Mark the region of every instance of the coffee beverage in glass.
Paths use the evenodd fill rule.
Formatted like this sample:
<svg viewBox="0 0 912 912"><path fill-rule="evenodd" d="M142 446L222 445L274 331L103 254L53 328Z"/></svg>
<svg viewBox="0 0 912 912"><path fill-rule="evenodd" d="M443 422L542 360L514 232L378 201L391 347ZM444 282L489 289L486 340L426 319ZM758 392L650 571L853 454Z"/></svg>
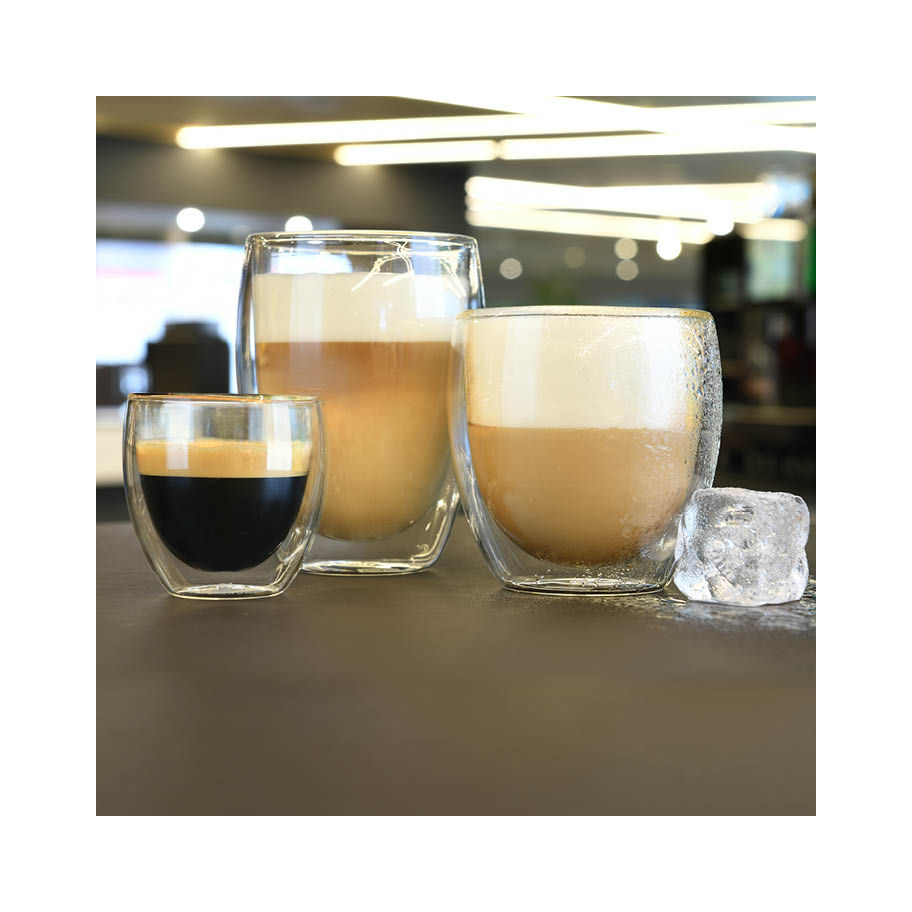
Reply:
<svg viewBox="0 0 912 912"><path fill-rule="evenodd" d="M324 468L320 407L315 397L205 394L131 394L128 400L123 446L125 488L131 519L142 549L166 591L181 598L268 598L282 593L292 583L313 540L322 504Z"/></svg>
<svg viewBox="0 0 912 912"><path fill-rule="evenodd" d="M461 311L483 305L476 241L467 237L404 233L346 232L308 232L301 234L255 235L248 239L239 313L238 380L240 390L313 394L321 398L326 439L327 479L319 536L303 568L312 572L399 573L423 569L438 559L449 533L458 497L450 465L446 415L447 370L452 322Z"/></svg>
<svg viewBox="0 0 912 912"><path fill-rule="evenodd" d="M690 492L713 482L721 422L721 381L715 329L709 313L675 309L591 307L515 307L464 313L454 326L450 384L450 416L454 463L470 524L495 575L508 587L553 592L633 592L661 588L671 577L677 519Z"/></svg>

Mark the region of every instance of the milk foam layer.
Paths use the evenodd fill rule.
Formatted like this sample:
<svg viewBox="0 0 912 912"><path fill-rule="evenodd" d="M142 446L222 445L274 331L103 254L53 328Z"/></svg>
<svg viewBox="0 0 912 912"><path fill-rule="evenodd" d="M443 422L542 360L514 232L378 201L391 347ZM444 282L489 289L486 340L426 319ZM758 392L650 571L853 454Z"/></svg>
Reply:
<svg viewBox="0 0 912 912"><path fill-rule="evenodd" d="M380 273L357 272L327 275L318 274L292 275L271 273L256 275L253 279L254 332L257 342L357 341L370 342L398 342L449 341L453 318L467 307L467 293L458 278L448 274Z"/></svg>
<svg viewBox="0 0 912 912"><path fill-rule="evenodd" d="M700 405L697 395L701 363L699 319L652 316L577 316L528 314L464 319L465 342L467 417L470 424L522 428L644 428L691 431L699 427Z"/></svg>

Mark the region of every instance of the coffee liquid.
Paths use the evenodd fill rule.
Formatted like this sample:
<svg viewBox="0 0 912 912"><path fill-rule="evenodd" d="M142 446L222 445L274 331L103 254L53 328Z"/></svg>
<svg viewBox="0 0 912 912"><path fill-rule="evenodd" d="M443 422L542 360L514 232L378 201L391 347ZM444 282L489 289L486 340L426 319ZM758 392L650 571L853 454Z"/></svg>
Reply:
<svg viewBox="0 0 912 912"><path fill-rule="evenodd" d="M449 464L445 398L450 343L431 341L371 342L355 341L291 342L257 342L255 351L258 389L264 393L305 393L321 397L325 434L327 474L320 534L344 540L377 540L407 530L434 504Z"/></svg>
<svg viewBox="0 0 912 912"><path fill-rule="evenodd" d="M345 541L380 541L411 528L435 506L448 470L449 453L446 417L446 389L452 321L467 305L467 292L445 260L422 258L419 271L406 259L397 259L393 248L374 259L370 271L359 271L366 258L329 255L325 264L343 272L298 274L262 273L253 278L254 353L257 389L264 394L299 393L319 396L322 403L326 465L325 493L319 533L324 536ZM408 271L382 272L379 267L392 259Z"/></svg>
<svg viewBox="0 0 912 912"><path fill-rule="evenodd" d="M149 516L164 544L176 558L193 568L209 572L240 571L259 565L273 554L292 529L301 510L307 483L307 450L299 446L289 448L293 457L283 469L269 469L265 444L234 441L196 440L182 448L156 443L141 444L136 448L141 487Z"/></svg>
<svg viewBox="0 0 912 912"><path fill-rule="evenodd" d="M478 489L499 527L521 548L537 558L560 564L593 566L627 560L660 537L684 504L694 469L696 439L693 432L656 429L495 427L471 424L467 428Z"/></svg>

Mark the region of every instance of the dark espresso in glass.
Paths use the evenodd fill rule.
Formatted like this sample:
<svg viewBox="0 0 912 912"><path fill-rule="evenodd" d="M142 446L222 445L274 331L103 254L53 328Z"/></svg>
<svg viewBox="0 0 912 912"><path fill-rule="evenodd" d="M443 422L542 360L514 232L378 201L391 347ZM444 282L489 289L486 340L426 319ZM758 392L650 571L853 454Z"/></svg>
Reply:
<svg viewBox="0 0 912 912"><path fill-rule="evenodd" d="M210 572L239 571L255 567L271 556L290 532L300 512L306 488L309 450L297 444L282 448L280 465L269 465L266 445L257 442L201 439L182 444L149 442L136 447L141 487L150 518L165 545L175 557L193 568Z"/></svg>

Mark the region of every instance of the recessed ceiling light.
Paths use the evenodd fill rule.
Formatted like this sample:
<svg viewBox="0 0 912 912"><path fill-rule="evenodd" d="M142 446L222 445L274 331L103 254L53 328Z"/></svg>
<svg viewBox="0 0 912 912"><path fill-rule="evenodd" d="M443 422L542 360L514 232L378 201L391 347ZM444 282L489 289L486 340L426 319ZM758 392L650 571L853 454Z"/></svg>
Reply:
<svg viewBox="0 0 912 912"><path fill-rule="evenodd" d="M632 260L622 260L617 264L616 273L619 278L625 281L630 281L636 278L639 272L637 264Z"/></svg>
<svg viewBox="0 0 912 912"><path fill-rule="evenodd" d="M614 250L619 259L625 260L634 258L638 251L638 246L635 240L628 238L621 238L614 244Z"/></svg>
<svg viewBox="0 0 912 912"><path fill-rule="evenodd" d="M284 227L286 232L298 232L309 231L313 229L312 221L308 217L301 215L296 215L289 218L286 222Z"/></svg>
<svg viewBox="0 0 912 912"><path fill-rule="evenodd" d="M518 278L522 273L522 264L518 259L512 258L506 258L501 263L499 269L500 274L506 279L511 280Z"/></svg>
<svg viewBox="0 0 912 912"><path fill-rule="evenodd" d="M186 207L179 211L176 217L176 222L179 229L189 233L195 232L201 229L205 223L205 217L202 211L194 207Z"/></svg>

